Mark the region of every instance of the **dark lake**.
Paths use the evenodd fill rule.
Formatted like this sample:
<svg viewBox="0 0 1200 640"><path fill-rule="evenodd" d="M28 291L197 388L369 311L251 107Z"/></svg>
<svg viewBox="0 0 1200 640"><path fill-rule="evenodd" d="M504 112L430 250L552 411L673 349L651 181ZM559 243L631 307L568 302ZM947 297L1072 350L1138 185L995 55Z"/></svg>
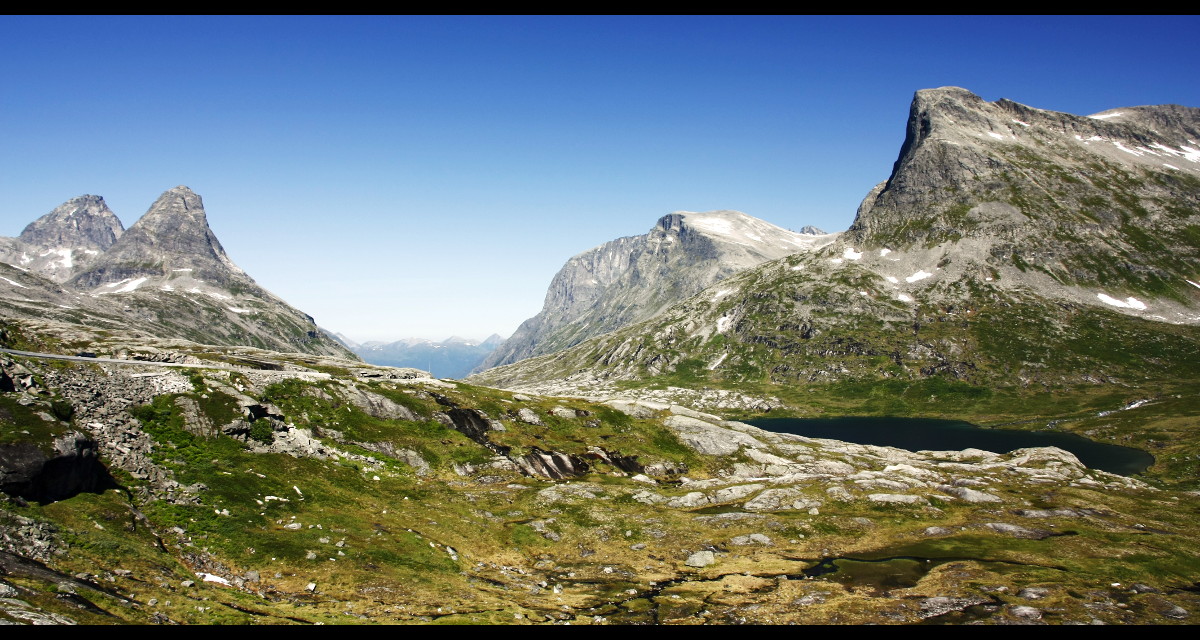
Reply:
<svg viewBox="0 0 1200 640"><path fill-rule="evenodd" d="M769 431L864 444L895 447L912 451L927 450L958 450L974 448L1003 454L1019 448L1053 446L1072 452L1088 467L1128 476L1145 471L1155 460L1149 453L1138 449L1096 442L1071 434L1054 431L1027 431L985 428L962 421L915 418L874 417L804 418L763 418L743 421Z"/></svg>

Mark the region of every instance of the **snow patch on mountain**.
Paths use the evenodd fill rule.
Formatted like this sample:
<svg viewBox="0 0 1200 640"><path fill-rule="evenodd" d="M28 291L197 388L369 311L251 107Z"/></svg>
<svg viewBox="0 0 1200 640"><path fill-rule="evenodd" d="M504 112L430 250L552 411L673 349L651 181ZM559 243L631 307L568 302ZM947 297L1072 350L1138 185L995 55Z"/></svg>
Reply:
<svg viewBox="0 0 1200 640"><path fill-rule="evenodd" d="M99 294L122 293L126 293L134 291L142 284L148 280L147 276L134 279L125 279L114 283L110 283L102 286L109 288L115 288L111 291L104 291L98 292Z"/></svg>
<svg viewBox="0 0 1200 640"><path fill-rule="evenodd" d="M1129 308L1139 310L1144 310L1148 307L1142 302L1134 297L1128 297L1124 301L1116 299L1100 292L1096 297L1106 304L1121 308Z"/></svg>

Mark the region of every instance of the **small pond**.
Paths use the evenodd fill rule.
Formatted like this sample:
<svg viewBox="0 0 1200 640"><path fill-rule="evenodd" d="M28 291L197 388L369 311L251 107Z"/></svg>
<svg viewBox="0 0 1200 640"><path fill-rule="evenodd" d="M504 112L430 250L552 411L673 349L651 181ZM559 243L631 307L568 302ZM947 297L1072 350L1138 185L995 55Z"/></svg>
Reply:
<svg viewBox="0 0 1200 640"><path fill-rule="evenodd" d="M841 417L837 418L762 418L744 421L749 424L770 431L863 444L896 447L912 451L927 450L958 450L973 448L999 453L1005 453L1020 448L1053 446L1072 452L1088 467L1127 476L1143 472L1154 463L1153 455L1138 449L1096 442L1069 433L1054 431L1031 431L985 428L962 421L916 418L876 417Z"/></svg>

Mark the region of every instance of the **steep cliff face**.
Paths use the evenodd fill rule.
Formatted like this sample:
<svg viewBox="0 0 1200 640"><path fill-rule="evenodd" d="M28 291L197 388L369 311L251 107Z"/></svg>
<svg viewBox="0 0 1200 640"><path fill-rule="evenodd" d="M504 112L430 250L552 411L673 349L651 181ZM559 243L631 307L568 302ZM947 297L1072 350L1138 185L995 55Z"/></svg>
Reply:
<svg viewBox="0 0 1200 640"><path fill-rule="evenodd" d="M232 262L210 228L201 197L183 185L164 192L137 223L124 232L119 221L98 196L85 196L69 201L27 227L19 238L0 241L0 261L7 262L0 288L0 311L9 317L58 321L98 328L133 330L147 336L188 339L202 344L243 345L278 350L354 357L345 347L321 333L313 320L264 289Z"/></svg>
<svg viewBox="0 0 1200 640"><path fill-rule="evenodd" d="M1120 108L1085 117L1031 108L1005 99L990 103L963 89L948 87L917 92L912 104L906 139L890 178L866 198L846 238L868 248L919 249L954 244L960 256L979 260L1000 271L1017 271L1042 276L1041 289L1059 284L1108 287L1184 301L1192 298L1196 288L1188 283L1200 270L1200 227L1196 226L1200 195L1200 109L1172 105Z"/></svg>
<svg viewBox="0 0 1200 640"><path fill-rule="evenodd" d="M480 366L481 370L566 348L590 338L653 316L664 308L742 270L796 252L812 250L832 242L837 234L796 233L736 211L716 211L700 213L678 212L662 217L647 234L617 239L571 258L551 281L542 312L527 321Z"/></svg>

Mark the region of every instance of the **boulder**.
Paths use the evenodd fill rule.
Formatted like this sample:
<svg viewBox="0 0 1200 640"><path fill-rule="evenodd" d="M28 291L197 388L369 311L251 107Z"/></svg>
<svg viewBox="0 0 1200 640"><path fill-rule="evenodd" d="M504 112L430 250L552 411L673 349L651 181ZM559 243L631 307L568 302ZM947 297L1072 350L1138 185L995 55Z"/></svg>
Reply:
<svg viewBox="0 0 1200 640"><path fill-rule="evenodd" d="M877 493L867 496L871 501L881 503L912 504L928 504L927 499L921 496L905 494L883 494Z"/></svg>
<svg viewBox="0 0 1200 640"><path fill-rule="evenodd" d="M713 552L709 550L704 550L693 553L686 559L685 564L690 567L701 568L711 565L715 563L715 556Z"/></svg>
<svg viewBox="0 0 1200 640"><path fill-rule="evenodd" d="M752 534L737 536L731 539L730 543L734 545L740 546L761 545L768 546L772 544L771 540L768 536L757 533Z"/></svg>
<svg viewBox="0 0 1200 640"><path fill-rule="evenodd" d="M980 503L999 503L1004 501L999 497L985 492L979 491L965 487L959 487L948 485L939 485L937 488L945 493L956 497L966 502L975 504Z"/></svg>

